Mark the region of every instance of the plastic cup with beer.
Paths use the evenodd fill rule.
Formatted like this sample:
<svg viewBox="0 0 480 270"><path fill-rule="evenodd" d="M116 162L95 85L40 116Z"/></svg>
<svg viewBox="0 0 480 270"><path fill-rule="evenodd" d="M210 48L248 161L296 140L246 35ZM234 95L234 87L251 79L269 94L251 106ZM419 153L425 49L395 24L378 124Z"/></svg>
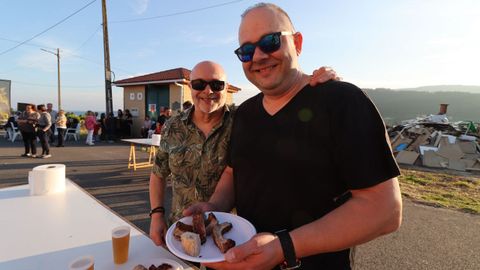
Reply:
<svg viewBox="0 0 480 270"><path fill-rule="evenodd" d="M94 270L94 260L93 256L84 256L76 258L74 261L73 260L70 264L68 269L71 270Z"/></svg>
<svg viewBox="0 0 480 270"><path fill-rule="evenodd" d="M127 262L128 258L129 249L130 227L128 226L121 226L114 228L112 231L112 241L113 255L113 259L115 264L122 264L126 262Z"/></svg>

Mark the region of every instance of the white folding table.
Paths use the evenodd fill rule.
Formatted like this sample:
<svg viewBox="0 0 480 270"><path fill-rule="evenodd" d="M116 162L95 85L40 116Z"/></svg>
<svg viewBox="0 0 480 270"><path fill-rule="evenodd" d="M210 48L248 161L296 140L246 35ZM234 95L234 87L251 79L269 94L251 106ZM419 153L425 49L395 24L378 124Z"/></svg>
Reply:
<svg viewBox="0 0 480 270"><path fill-rule="evenodd" d="M67 180L65 192L54 194L38 196L30 196L28 185L0 189L0 269L24 270L39 269L67 269L70 262L76 258L85 255L93 255L95 263L95 269L106 269L131 270L134 266L156 258L165 258L179 262L186 269L194 269L162 247L155 246L151 240L132 224L123 219L71 181ZM127 225L131 227L129 258L127 263L120 265L113 264L111 237L111 229L121 225ZM143 265L147 267L151 265Z"/></svg>
<svg viewBox="0 0 480 270"><path fill-rule="evenodd" d="M156 152L156 147L160 146L158 145L153 144L152 139L150 138L142 138L140 139L122 139L122 141L131 143L129 155L128 168L134 167L132 168L135 170L138 168L152 167L153 165ZM136 145L144 145L148 147L148 152L149 156L148 161L142 162L137 162L136 159Z"/></svg>

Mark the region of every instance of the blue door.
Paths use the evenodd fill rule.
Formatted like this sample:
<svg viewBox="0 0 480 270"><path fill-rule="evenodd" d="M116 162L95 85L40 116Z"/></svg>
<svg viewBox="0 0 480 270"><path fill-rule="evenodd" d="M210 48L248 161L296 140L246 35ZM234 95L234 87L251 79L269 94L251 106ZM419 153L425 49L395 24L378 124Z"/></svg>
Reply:
<svg viewBox="0 0 480 270"><path fill-rule="evenodd" d="M150 116L151 119L157 120L160 112L160 107L168 107L170 98L169 97L169 85L147 85L146 88L146 115Z"/></svg>

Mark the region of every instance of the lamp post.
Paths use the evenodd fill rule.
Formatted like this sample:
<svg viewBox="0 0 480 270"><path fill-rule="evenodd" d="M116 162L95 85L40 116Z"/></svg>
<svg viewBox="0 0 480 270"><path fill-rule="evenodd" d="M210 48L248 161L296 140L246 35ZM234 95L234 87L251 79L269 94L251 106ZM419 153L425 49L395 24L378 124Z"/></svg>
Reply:
<svg viewBox="0 0 480 270"><path fill-rule="evenodd" d="M60 59L59 48L57 48L56 52L53 52L42 48L41 50L45 51L46 52L50 53L56 56L57 58L57 64L58 82L57 81L58 88L58 110L62 109L61 108L61 94L60 77Z"/></svg>

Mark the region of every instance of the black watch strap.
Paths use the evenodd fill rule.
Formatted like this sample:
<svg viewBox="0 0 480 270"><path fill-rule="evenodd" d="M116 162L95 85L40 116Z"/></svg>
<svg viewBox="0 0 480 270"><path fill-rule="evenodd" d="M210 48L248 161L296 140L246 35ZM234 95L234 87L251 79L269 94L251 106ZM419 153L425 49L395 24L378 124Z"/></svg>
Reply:
<svg viewBox="0 0 480 270"><path fill-rule="evenodd" d="M280 242L283 252L285 260L280 266L281 269L294 269L298 268L302 265L301 264L300 260L297 259L293 243L289 233L287 230L280 230L275 233L277 236Z"/></svg>

